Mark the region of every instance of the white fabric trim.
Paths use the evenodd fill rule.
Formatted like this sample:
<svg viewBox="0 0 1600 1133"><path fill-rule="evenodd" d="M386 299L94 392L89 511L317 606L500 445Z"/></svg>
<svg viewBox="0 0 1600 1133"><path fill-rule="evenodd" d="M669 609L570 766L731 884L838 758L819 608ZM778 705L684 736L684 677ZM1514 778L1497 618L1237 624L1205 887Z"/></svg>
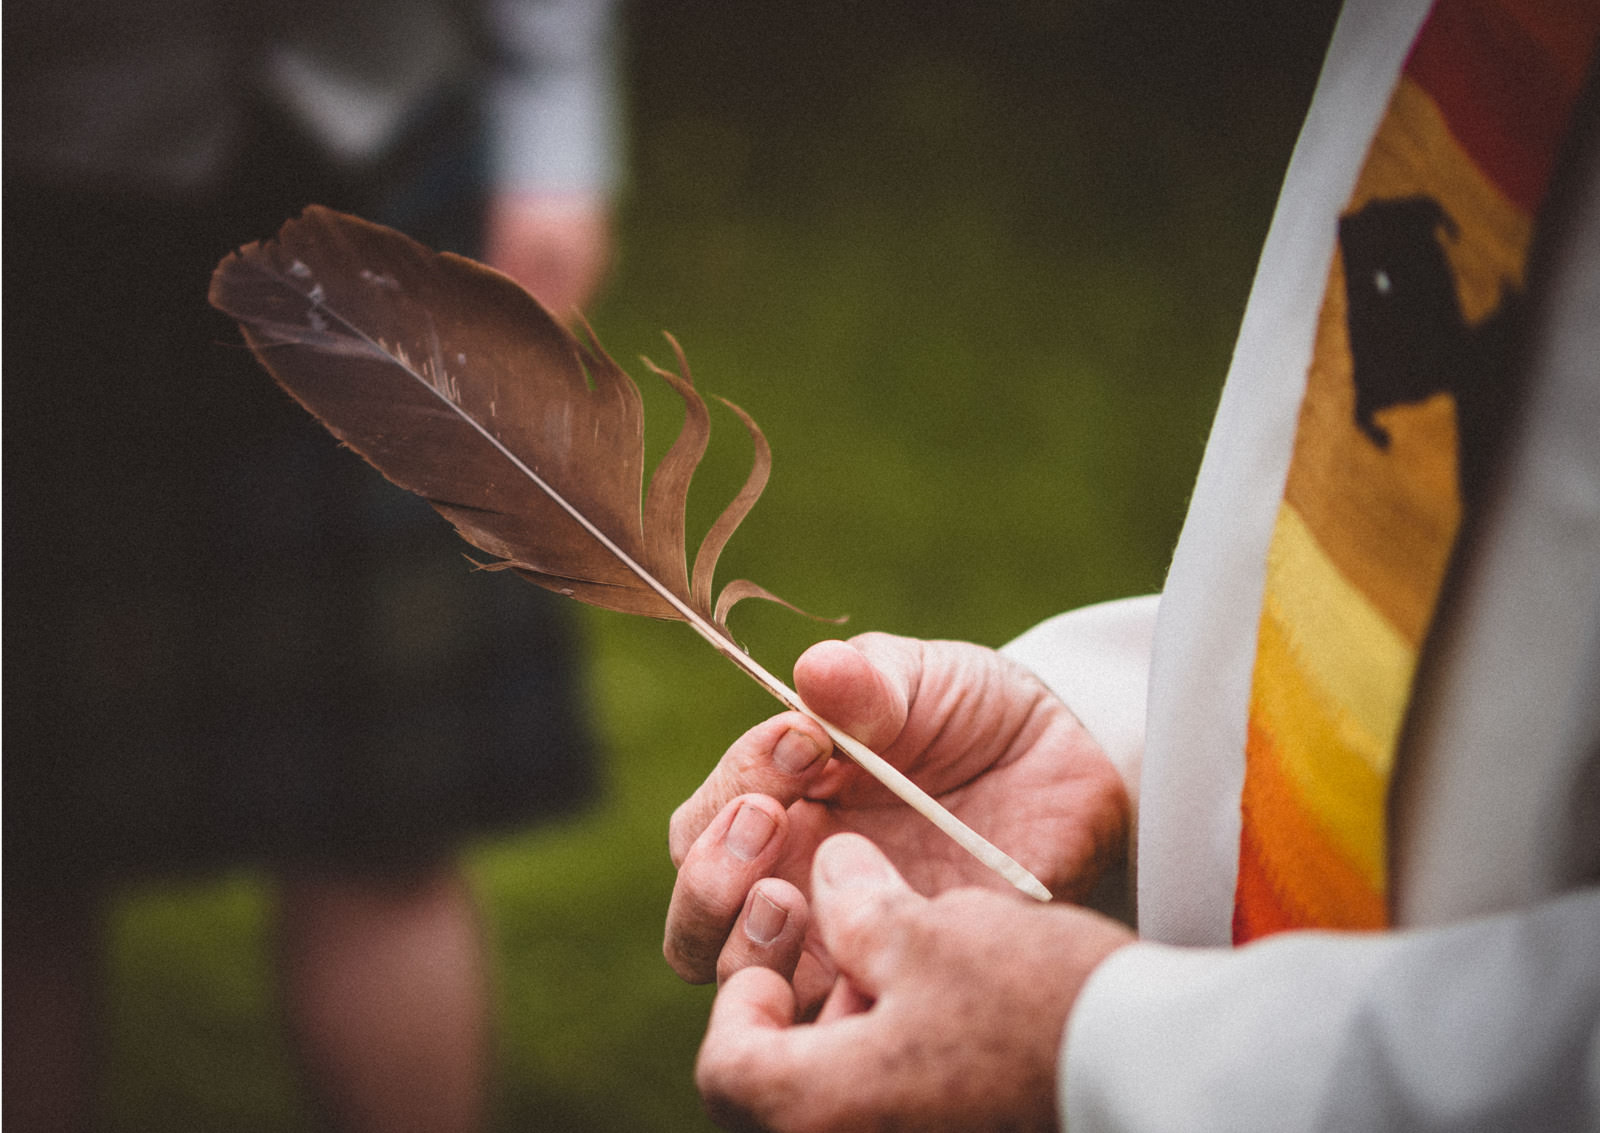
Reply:
<svg viewBox="0 0 1600 1133"><path fill-rule="evenodd" d="M1138 918L1143 936L1170 943L1223 946L1231 940L1231 906L1236 880L1247 711L1267 547L1282 493L1340 210L1348 200L1368 145L1430 0L1374 0L1347 5L1337 24L1321 80L1289 168L1248 304L1235 354L1169 577L1154 641L1139 836Z"/></svg>

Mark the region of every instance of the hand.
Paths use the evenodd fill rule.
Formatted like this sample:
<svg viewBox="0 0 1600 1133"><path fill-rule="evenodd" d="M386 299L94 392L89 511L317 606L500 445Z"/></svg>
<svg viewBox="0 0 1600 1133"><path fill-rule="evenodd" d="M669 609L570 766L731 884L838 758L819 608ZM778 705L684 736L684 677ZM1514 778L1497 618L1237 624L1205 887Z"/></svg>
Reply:
<svg viewBox="0 0 1600 1133"><path fill-rule="evenodd" d="M506 193L495 195L489 201L484 240L486 263L516 280L557 317L566 319L585 306L593 297L610 264L611 248L609 207L601 196L586 194Z"/></svg>
<svg viewBox="0 0 1600 1133"><path fill-rule="evenodd" d="M1123 925L1079 908L1039 904L977 889L956 889L931 900L917 896L870 841L842 834L823 843L816 853L812 895L816 925L842 976L815 1024L795 1025L798 999L783 977L763 967L746 968L727 979L719 991L697 1065L697 1083L714 1119L731 1127L777 1130L884 1129L949 1130L1055 1130L1058 1051L1067 1017L1088 974L1105 958L1134 939Z"/></svg>
<svg viewBox="0 0 1600 1133"><path fill-rule="evenodd" d="M1082 897L1126 848L1128 803L1115 769L1065 706L1025 669L980 646L868 634L846 642L825 642L809 649L795 666L796 689L813 709L884 756L1063 897ZM852 763L825 758L833 746L819 725L799 713L783 713L755 727L734 743L712 774L672 817L669 842L678 875L668 915L664 953L676 971L691 982L724 979L745 966L763 965L793 978L802 1016L814 1011L835 984L835 967L823 940L807 927L812 855L825 838L842 830L865 834L894 861L913 889L928 896L956 886L999 887L1019 901L1026 900Z"/></svg>

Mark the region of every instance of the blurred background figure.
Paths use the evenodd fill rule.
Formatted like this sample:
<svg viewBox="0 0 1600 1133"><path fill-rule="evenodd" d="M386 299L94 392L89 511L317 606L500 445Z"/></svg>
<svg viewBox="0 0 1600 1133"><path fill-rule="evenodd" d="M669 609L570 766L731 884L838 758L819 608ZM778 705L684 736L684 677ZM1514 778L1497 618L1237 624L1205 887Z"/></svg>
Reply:
<svg viewBox="0 0 1600 1133"><path fill-rule="evenodd" d="M621 177L615 14L611 0L279 0L243 6L220 0L25 0L7 7L5 153L7 363L5 459L5 1117L19 1129L75 1129L92 1122L104 899L119 880L260 863L279 876L277 941L285 1018L317 1105L336 1128L466 1130L482 1122L488 1062L488 997L477 913L455 860L462 839L571 811L598 783L572 631L559 600L509 578L470 576L455 538L429 509L378 480L276 389L205 300L210 268L234 246L263 237L309 202L346 209L502 268L563 317L590 302L611 261L611 205Z"/></svg>

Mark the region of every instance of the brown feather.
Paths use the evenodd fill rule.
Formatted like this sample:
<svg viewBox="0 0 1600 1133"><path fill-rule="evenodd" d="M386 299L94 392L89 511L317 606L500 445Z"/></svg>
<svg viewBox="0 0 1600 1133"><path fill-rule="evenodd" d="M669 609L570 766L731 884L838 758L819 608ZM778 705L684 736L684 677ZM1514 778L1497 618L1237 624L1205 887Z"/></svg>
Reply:
<svg viewBox="0 0 1600 1133"><path fill-rule="evenodd" d="M238 321L249 346L273 377L333 433L399 486L423 496L473 545L496 557L489 569L511 569L546 588L613 610L689 621L686 608L725 638L728 606L742 596L772 596L746 581L731 585L720 608L713 605L711 576L722 548L761 492L770 468L770 448L749 416L734 407L756 444L748 483L709 531L695 559L692 589L687 567L685 516L689 483L708 445L709 416L675 340L678 373L651 367L682 398L686 416L677 440L658 465L641 509L644 463L642 400L636 384L594 341L581 342L510 278L465 258L433 252L396 231L314 205L267 241L248 245L221 261L211 280L210 303Z"/></svg>

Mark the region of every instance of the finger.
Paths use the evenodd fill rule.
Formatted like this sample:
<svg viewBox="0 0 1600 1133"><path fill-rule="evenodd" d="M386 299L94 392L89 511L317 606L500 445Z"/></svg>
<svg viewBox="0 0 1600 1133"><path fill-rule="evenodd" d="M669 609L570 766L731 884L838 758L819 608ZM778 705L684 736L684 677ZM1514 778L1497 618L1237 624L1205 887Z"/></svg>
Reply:
<svg viewBox="0 0 1600 1133"><path fill-rule="evenodd" d="M770 968L792 982L804 945L809 913L804 897L796 887L782 879L768 878L754 884L718 959L717 976L719 984L746 967L758 966Z"/></svg>
<svg viewBox="0 0 1600 1133"><path fill-rule="evenodd" d="M806 942L791 981L797 1001L797 1017L803 1021L813 1020L839 981L839 974L836 966L815 933L811 933ZM808 925L812 922L808 905Z"/></svg>
<svg viewBox="0 0 1600 1133"><path fill-rule="evenodd" d="M763 795L746 795L729 802L691 846L680 865L668 911L663 952L675 972L692 983L708 982L715 976L718 957L755 883L770 873L782 850L789 820L782 804Z"/></svg>
<svg viewBox="0 0 1600 1133"><path fill-rule="evenodd" d="M826 1023L850 1015L858 1014L867 1010L873 1005L874 1000L859 989L859 987L847 977L840 977L834 984L816 1018L816 1023Z"/></svg>
<svg viewBox="0 0 1600 1133"><path fill-rule="evenodd" d="M870 632L847 641L825 641L811 647L798 660L795 667L796 688L809 707L879 753L894 742L904 726L921 670L920 644L910 639Z"/></svg>
<svg viewBox="0 0 1600 1133"><path fill-rule="evenodd" d="M834 745L819 724L799 712L787 712L769 719L746 732L730 747L706 781L674 813L669 825L669 849L675 866L681 867L687 853L712 820L735 798L749 794L765 795L785 806L799 798L814 772L824 764Z"/></svg>
<svg viewBox="0 0 1600 1133"><path fill-rule="evenodd" d="M795 1000L789 984L772 970L758 967L738 971L719 989L696 1064L695 1083L715 1124L731 1128L760 1128L762 1112L791 1092L780 1085L796 1077L783 1039L794 1018Z"/></svg>
<svg viewBox="0 0 1600 1133"><path fill-rule="evenodd" d="M857 834L838 834L824 841L816 850L812 878L812 915L823 942L840 971L866 1000L876 998L882 991L897 962L905 915L927 902L908 885L881 851L869 840Z"/></svg>

